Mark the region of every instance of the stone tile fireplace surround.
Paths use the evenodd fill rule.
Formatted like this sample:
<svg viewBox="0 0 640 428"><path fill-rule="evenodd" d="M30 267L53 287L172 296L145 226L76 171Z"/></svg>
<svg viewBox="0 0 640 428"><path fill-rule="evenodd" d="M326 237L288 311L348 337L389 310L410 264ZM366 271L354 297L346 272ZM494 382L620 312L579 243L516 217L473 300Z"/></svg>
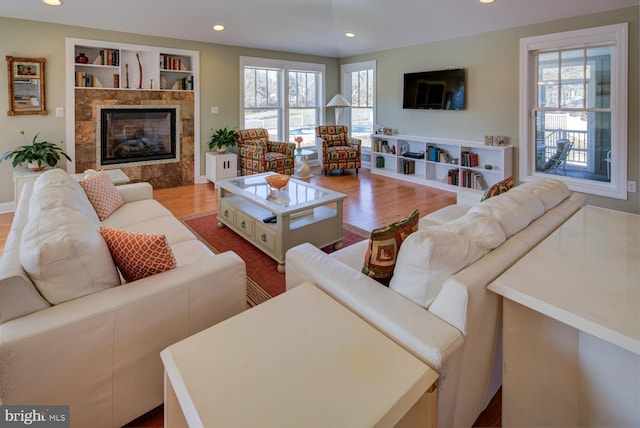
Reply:
<svg viewBox="0 0 640 428"><path fill-rule="evenodd" d="M75 89L75 158L76 172L80 173L88 169L96 169L97 163L97 145L99 145L97 130L99 119L99 106L134 106L147 105L151 106L178 105L180 116L177 123L180 128L180 162L168 163L155 163L151 161L142 165L125 166L119 167L134 181L149 181L155 189L175 187L194 183L194 93L190 91L149 91L98 89L89 90L83 89Z"/></svg>

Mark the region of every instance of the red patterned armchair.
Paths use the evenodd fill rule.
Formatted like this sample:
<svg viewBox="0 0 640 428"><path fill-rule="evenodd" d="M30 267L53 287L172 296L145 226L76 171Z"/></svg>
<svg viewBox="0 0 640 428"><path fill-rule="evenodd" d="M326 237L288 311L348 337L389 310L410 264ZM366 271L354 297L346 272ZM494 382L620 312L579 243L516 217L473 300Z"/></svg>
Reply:
<svg viewBox="0 0 640 428"><path fill-rule="evenodd" d="M279 173L290 175L294 173L294 159L295 143L279 142L275 142L269 141L269 135L267 129L260 128L258 129L248 129L236 131L240 163L241 175L248 175L272 171Z"/></svg>
<svg viewBox="0 0 640 428"><path fill-rule="evenodd" d="M355 169L356 176L361 165L361 139L349 138L348 133L348 126L339 125L333 126L320 126L316 127L316 136L322 149L322 169L325 176L332 170L338 169L342 170L349 169Z"/></svg>

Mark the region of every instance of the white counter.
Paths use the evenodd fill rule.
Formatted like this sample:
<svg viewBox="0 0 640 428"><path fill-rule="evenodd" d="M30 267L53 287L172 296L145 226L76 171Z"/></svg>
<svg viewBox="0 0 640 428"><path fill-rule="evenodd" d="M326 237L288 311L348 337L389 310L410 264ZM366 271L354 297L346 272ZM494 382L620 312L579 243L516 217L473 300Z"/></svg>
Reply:
<svg viewBox="0 0 640 428"><path fill-rule="evenodd" d="M639 426L640 416L640 215L586 206L487 287L504 298L503 424L508 425L534 425L539 426L562 425L595 426L600 425Z"/></svg>

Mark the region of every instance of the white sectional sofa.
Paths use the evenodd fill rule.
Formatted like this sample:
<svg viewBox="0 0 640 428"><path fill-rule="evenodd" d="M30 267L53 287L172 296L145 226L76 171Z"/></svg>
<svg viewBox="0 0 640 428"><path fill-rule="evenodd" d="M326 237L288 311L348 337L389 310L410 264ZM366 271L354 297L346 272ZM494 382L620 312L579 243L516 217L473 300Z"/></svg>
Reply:
<svg viewBox="0 0 640 428"><path fill-rule="evenodd" d="M307 281L312 282L415 355L439 373L437 418L439 427L470 427L501 385L501 299L484 287L541 241L585 204L585 195L570 192L561 181L544 179L534 182L526 183L474 206L451 205L421 218L418 230L403 241L390 285L385 286L361 272L368 243L367 239L328 255L307 243L290 249L286 256L286 287L290 289ZM439 282L432 277L444 274L447 266L451 269L450 275ZM422 293L419 288L430 281L434 282L429 293ZM539 273L542 281L547 273L541 265ZM455 266L462 260L470 263L465 266ZM412 273L397 271L400 269L417 271ZM425 243L424 249L419 247L420 241Z"/></svg>
<svg viewBox="0 0 640 428"><path fill-rule="evenodd" d="M71 427L119 427L163 403L163 367L158 353L166 347L246 309L246 273L244 261L232 251L215 255L162 205L152 199L152 187L147 183L136 183L116 187L126 202L106 219L100 222L81 186L62 170L50 170L26 187L22 193L0 262L0 405L70 405ZM109 251L97 230L100 226L140 233L165 234L178 266L170 270L120 285L107 284L115 276L120 281ZM26 261L30 265L27 272L21 263Z"/></svg>

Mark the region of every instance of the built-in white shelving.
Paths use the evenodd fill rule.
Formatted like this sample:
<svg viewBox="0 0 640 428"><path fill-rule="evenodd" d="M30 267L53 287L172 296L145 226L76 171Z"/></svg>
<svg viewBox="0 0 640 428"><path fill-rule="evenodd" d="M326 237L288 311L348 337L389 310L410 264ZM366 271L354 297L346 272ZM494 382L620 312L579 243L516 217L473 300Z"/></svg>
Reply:
<svg viewBox="0 0 640 428"><path fill-rule="evenodd" d="M371 134L371 172L455 192L460 191L482 193L485 189L499 181L512 175L513 146L491 146L473 142L416 136Z"/></svg>
<svg viewBox="0 0 640 428"><path fill-rule="evenodd" d="M147 90L195 90L198 75L199 53L194 51L139 45L80 39L67 39L67 60L73 73L73 86L77 88L105 88ZM87 59L83 63L81 57Z"/></svg>

